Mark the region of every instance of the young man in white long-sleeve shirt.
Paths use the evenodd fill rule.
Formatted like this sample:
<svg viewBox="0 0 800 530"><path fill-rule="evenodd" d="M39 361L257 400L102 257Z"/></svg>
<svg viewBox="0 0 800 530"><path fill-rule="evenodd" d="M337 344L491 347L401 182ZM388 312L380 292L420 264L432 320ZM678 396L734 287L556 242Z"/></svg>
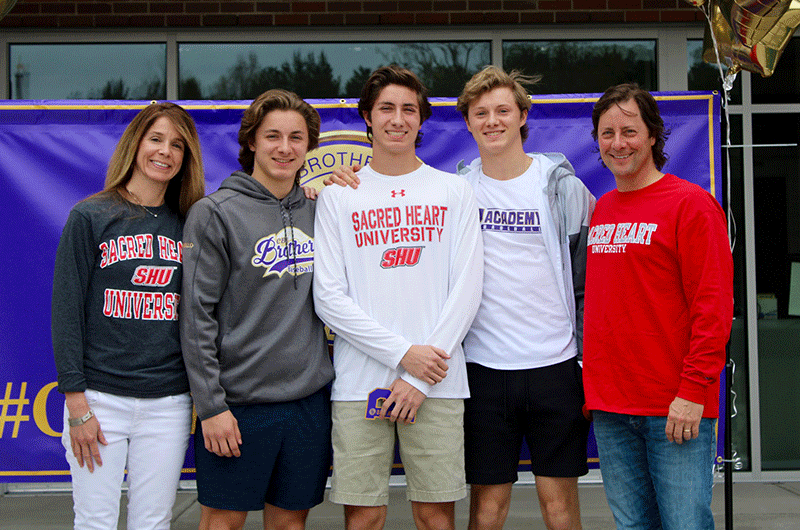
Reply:
<svg viewBox="0 0 800 530"><path fill-rule="evenodd" d="M483 271L482 241L473 193L465 180L421 163L415 153L420 127L431 111L423 85L411 71L391 65L375 71L365 85L358 107L373 145L372 162L359 172L360 189L328 187L319 196L315 229L314 299L317 313L336 334L334 349L335 380L332 388L334 465L330 500L344 505L347 529L384 527L389 480L397 435L407 478L407 494L418 529L454 529L454 501L466 496L463 462L463 400L469 396L462 343L480 302ZM388 389L388 396L380 407L368 407L370 395L375 389ZM366 417L379 410L376 420Z"/></svg>

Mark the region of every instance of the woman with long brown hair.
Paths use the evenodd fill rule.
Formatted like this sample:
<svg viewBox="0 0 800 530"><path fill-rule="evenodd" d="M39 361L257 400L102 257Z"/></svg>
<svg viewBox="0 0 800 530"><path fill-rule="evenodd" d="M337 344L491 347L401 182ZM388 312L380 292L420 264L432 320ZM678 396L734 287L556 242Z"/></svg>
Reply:
<svg viewBox="0 0 800 530"><path fill-rule="evenodd" d="M63 231L56 256L52 308L53 347L58 374L58 389L65 394L63 443L72 474L75 528L114 529L117 525L121 487L126 468L128 472L128 529L169 528L172 508L188 442L191 419L189 387L181 353L177 318L182 274L182 231L184 217L190 206L204 195L204 177L198 136L192 117L181 107L171 103L154 103L141 110L127 127L109 162L104 190L78 203L71 211Z"/></svg>

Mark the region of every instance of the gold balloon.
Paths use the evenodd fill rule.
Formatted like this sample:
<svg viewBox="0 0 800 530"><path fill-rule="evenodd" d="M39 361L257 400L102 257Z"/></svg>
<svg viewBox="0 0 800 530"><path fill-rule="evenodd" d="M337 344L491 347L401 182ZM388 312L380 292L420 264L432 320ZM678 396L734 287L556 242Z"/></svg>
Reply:
<svg viewBox="0 0 800 530"><path fill-rule="evenodd" d="M16 0L0 0L0 20L12 9L16 2Z"/></svg>
<svg viewBox="0 0 800 530"><path fill-rule="evenodd" d="M731 66L732 56L734 49L734 43L737 42L734 32L720 10L719 6L716 3L709 6L709 25L705 27L704 41L703 60L708 63L714 64L718 61L717 52L719 55L719 59ZM714 44L714 39L716 39L717 53L715 53Z"/></svg>
<svg viewBox="0 0 800 530"><path fill-rule="evenodd" d="M719 2L721 12L738 38L741 43L748 47L752 47L758 42L777 24L779 20L790 7L791 0L722 0Z"/></svg>
<svg viewBox="0 0 800 530"><path fill-rule="evenodd" d="M743 43L727 21L719 5L711 4L711 24L706 29L703 58L706 63L717 63L717 58L714 50L711 31L716 38L718 50L721 57L734 72L743 69L768 77L772 74L783 51L800 23L800 0L792 0L783 14L762 38L749 46Z"/></svg>

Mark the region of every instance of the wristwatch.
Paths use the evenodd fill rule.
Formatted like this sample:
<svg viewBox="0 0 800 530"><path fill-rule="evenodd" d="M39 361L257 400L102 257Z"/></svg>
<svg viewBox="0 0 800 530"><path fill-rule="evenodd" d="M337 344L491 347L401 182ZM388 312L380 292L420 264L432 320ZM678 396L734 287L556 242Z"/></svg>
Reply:
<svg viewBox="0 0 800 530"><path fill-rule="evenodd" d="M69 418L68 423L70 427L74 427L81 426L94 416L94 412L90 409L87 413L81 417L77 418Z"/></svg>

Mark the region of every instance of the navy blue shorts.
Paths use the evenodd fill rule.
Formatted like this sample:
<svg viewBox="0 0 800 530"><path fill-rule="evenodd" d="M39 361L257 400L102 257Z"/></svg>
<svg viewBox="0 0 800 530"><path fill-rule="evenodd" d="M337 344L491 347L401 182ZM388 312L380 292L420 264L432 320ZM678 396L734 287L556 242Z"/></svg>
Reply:
<svg viewBox="0 0 800 530"><path fill-rule="evenodd" d="M198 500L204 506L223 510L244 511L263 510L266 503L287 510L305 510L322 503L331 463L331 427L330 396L329 389L325 387L308 397L289 402L231 406L231 411L237 420L242 437L241 457L220 457L205 449L201 423L197 421L197 431L195 436Z"/></svg>
<svg viewBox="0 0 800 530"><path fill-rule="evenodd" d="M527 442L531 457L531 470L535 476L556 477L578 477L588 473L587 448L589 424L581 412L584 401L581 369L575 357L552 366L523 370L496 370L473 363L466 363L471 397L465 401L465 461L466 479L469 484L503 484L517 481L523 437Z"/></svg>

